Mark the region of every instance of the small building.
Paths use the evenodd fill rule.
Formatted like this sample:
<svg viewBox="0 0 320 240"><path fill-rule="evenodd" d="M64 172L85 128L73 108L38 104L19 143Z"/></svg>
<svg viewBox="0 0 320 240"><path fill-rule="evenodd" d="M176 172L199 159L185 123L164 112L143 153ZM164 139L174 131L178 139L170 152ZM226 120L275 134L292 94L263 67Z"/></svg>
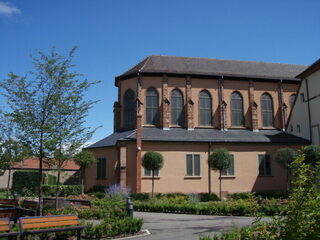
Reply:
<svg viewBox="0 0 320 240"><path fill-rule="evenodd" d="M295 101L292 101L293 107L290 118L287 128L287 132L306 139L311 141L315 145L320 145L320 58L304 71L297 76L301 80L298 91Z"/></svg>
<svg viewBox="0 0 320 240"><path fill-rule="evenodd" d="M194 193L199 192L219 192L219 173L209 169L207 160L210 153L219 148L227 148L233 156L231 167L222 173L222 187L223 193L241 192L284 191L286 187L286 169L277 163L274 158L277 149L288 146L295 148L308 144L307 140L284 132L291 109L290 102L297 91L300 81L295 76L304 71L306 66L287 64L195 58L152 55L148 57L115 79L115 85L118 89L118 98L114 105L114 133L86 148L93 152L98 162L86 170L86 189L99 185L108 186L118 184L134 192L151 192L151 172L141 166L141 160L144 153L151 150L161 153L164 157L164 167L156 174L155 191L164 193L175 192Z"/></svg>
<svg viewBox="0 0 320 240"><path fill-rule="evenodd" d="M80 183L80 181L78 176L80 173L80 168L74 161L70 160L71 161L66 161L63 165L61 171L62 172L61 177L61 183L71 184ZM12 174L16 171L21 170L39 171L39 159L34 157L29 157L31 158L26 158L19 162L15 162L12 168L11 174ZM49 165L44 161L43 168L43 172L52 175L57 176L57 170L56 168ZM7 187L8 177L9 172L10 171L6 170L3 175L0 176L0 189L3 189ZM12 176L10 182L10 188L12 184Z"/></svg>

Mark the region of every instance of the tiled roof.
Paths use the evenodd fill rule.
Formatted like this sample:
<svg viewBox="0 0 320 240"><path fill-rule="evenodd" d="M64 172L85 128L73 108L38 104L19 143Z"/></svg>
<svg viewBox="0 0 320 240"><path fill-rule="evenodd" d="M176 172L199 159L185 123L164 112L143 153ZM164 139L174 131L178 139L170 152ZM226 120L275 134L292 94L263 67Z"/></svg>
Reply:
<svg viewBox="0 0 320 240"><path fill-rule="evenodd" d="M39 167L39 162L38 158L27 158L22 161L23 162L18 162L14 164L14 168L20 169L38 169ZM66 161L62 167L62 169L67 170L79 170L80 168L74 161L70 160L68 161ZM47 165L45 161L44 160L43 169L50 169L54 168Z"/></svg>
<svg viewBox="0 0 320 240"><path fill-rule="evenodd" d="M194 142L231 143L274 143L305 144L309 144L308 140L277 130L261 130L258 132L254 132L250 130L240 130L230 129L227 131L221 131L218 129L195 129L191 131L183 128L172 128L169 130L164 130L160 128L142 128L142 141L167 142ZM128 132L115 133L88 147L89 148L106 147L115 146L117 141L134 141L136 138L136 131L126 131Z"/></svg>
<svg viewBox="0 0 320 240"><path fill-rule="evenodd" d="M214 76L239 77L264 79L298 80L294 77L304 71L308 66L289 64L247 61L229 60L202 58L167 56L159 55L153 55L146 58L135 66L116 78L117 79L121 79L133 76L139 73L160 74L180 74Z"/></svg>

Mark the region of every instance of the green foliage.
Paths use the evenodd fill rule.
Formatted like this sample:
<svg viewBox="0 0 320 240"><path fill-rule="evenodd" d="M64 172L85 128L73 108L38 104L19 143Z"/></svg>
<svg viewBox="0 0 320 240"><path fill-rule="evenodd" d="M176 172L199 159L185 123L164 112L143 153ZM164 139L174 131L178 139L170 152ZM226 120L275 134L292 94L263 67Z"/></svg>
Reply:
<svg viewBox="0 0 320 240"><path fill-rule="evenodd" d="M302 150L303 153L305 158L304 162L308 164L312 164L314 166L318 163L320 162L320 146L312 145L311 145L304 147Z"/></svg>
<svg viewBox="0 0 320 240"><path fill-rule="evenodd" d="M96 162L96 158L94 156L92 152L84 150L83 149L80 153L76 154L73 160L74 160L76 164L82 168L87 168L91 166L92 164Z"/></svg>
<svg viewBox="0 0 320 240"><path fill-rule="evenodd" d="M77 195L81 194L82 185L60 185L58 186L59 190L59 196L62 196ZM42 186L43 194L46 196L55 196L57 186L55 185L44 185Z"/></svg>
<svg viewBox="0 0 320 240"><path fill-rule="evenodd" d="M294 149L287 147L279 149L278 149L276 154L275 157L276 161L280 163L282 166L287 167L294 161L297 156L297 152Z"/></svg>
<svg viewBox="0 0 320 240"><path fill-rule="evenodd" d="M224 215L245 216L252 216L256 215L259 207L256 201L252 200L246 200L228 201L218 202L200 203L196 204L187 200L185 200L174 198L173 200L151 201L134 201L134 209L138 211L153 212L175 213L186 214L214 215L219 215L226 216ZM278 204L278 202L271 202L263 204L260 210L262 215L267 215L282 214L285 208L285 205Z"/></svg>
<svg viewBox="0 0 320 240"><path fill-rule="evenodd" d="M87 238L95 238L99 239L102 238L113 237L126 234L132 234L136 233L140 231L143 223L143 219L137 219L126 217L127 218L120 219L106 218L101 224L97 224L95 225L91 223L87 223L87 227L84 231L84 236Z"/></svg>
<svg viewBox="0 0 320 240"><path fill-rule="evenodd" d="M201 193L199 194L200 196L200 201L203 202L215 201L219 201L220 200L218 196L214 193Z"/></svg>
<svg viewBox="0 0 320 240"><path fill-rule="evenodd" d="M57 181L57 177L53 175L48 174L47 177L47 184L50 185L55 185Z"/></svg>
<svg viewBox="0 0 320 240"><path fill-rule="evenodd" d="M240 199L244 200L251 199L255 197L253 193L249 192L241 192L237 193L233 193L228 195L228 198L234 200L240 200Z"/></svg>
<svg viewBox="0 0 320 240"><path fill-rule="evenodd" d="M291 192L288 200L282 200L283 206L286 213L286 217L281 217L273 218L271 222L264 222L259 220L252 224L251 226L239 229L234 229L230 232L224 233L219 237L216 235L212 238L201 238L204 239L237 240L293 240L314 240L319 239L320 233L320 200L320 189L318 184L320 179L319 173L320 169L320 162L314 161L315 157L310 157L316 155L318 149L311 147L305 151L305 147L301 153L290 165L293 171L294 175ZM266 200L262 207L261 211L267 212L268 214L275 215L276 213L269 202ZM310 154L308 158L306 157Z"/></svg>
<svg viewBox="0 0 320 240"><path fill-rule="evenodd" d="M213 170L217 170L221 171L229 168L230 166L231 161L231 157L232 157L227 149L221 148L222 149L217 149L211 153L208 160L209 164L209 165Z"/></svg>
<svg viewBox="0 0 320 240"><path fill-rule="evenodd" d="M160 153L151 151L149 151L145 153L142 159L142 165L145 169L152 170L158 170L162 168L163 166L163 157Z"/></svg>
<svg viewBox="0 0 320 240"><path fill-rule="evenodd" d="M106 186L102 185L94 185L92 188L87 191L89 193L100 192L104 193L106 188Z"/></svg>
<svg viewBox="0 0 320 240"><path fill-rule="evenodd" d="M23 196L27 195L28 196L36 194L38 192L39 178L39 173L38 171L34 171L28 170L30 171L24 170L18 170L20 171L16 171L13 173L12 186L12 191L18 193L18 194ZM45 176L45 174L43 174L43 179Z"/></svg>
<svg viewBox="0 0 320 240"><path fill-rule="evenodd" d="M147 193L131 193L130 195L132 199L132 200L136 200L141 201L150 200L150 195Z"/></svg>

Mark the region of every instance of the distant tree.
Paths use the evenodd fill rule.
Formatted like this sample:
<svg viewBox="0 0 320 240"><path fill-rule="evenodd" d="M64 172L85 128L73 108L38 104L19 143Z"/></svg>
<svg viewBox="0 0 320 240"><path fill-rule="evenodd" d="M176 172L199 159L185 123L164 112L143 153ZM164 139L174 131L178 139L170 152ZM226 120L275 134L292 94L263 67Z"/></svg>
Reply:
<svg viewBox="0 0 320 240"><path fill-rule="evenodd" d="M221 176L221 172L224 170L228 169L230 167L231 163L232 156L227 149L221 148L219 149L217 149L210 154L208 160L210 168L214 170L219 170L220 193L219 195L221 200L222 194L221 195L222 190L221 181L222 180Z"/></svg>
<svg viewBox="0 0 320 240"><path fill-rule="evenodd" d="M310 145L303 148L302 151L305 157L305 161L304 162L313 166L316 166L320 161L320 146L314 145Z"/></svg>
<svg viewBox="0 0 320 240"><path fill-rule="evenodd" d="M298 155L296 151L294 149L287 147L279 149L278 149L275 156L276 161L286 168L287 174L286 178L287 184L287 192L289 188L289 179L291 174L290 173L290 169L289 167L291 163L295 160Z"/></svg>
<svg viewBox="0 0 320 240"><path fill-rule="evenodd" d="M81 145L92 135L93 131L83 126L89 110L93 106L96 101L86 100L83 98L85 93L95 82L79 79L83 75L70 71L73 66L72 61L76 47L74 47L67 56L60 55L53 49L48 55L38 50L38 57L33 59L34 67L34 71L30 73L30 79L28 75L20 77L12 73L9 74L8 78L0 82L0 87L4 90L3 93L11 110L11 115L18 128L17 131L19 140L31 147L32 152L39 160L39 211L42 215L42 178L43 160L46 158L52 158L56 155L64 155L65 148L69 148L73 149Z"/></svg>
<svg viewBox="0 0 320 240"><path fill-rule="evenodd" d="M142 166L146 169L151 171L152 175L152 198L154 195L154 173L156 170L160 170L163 166L163 157L160 153L151 151L149 151L145 153L142 160Z"/></svg>
<svg viewBox="0 0 320 240"><path fill-rule="evenodd" d="M84 194L85 176L85 169L89 167L94 163L96 162L96 159L91 151L82 150L81 152L75 155L74 160L77 165L80 166L81 174L82 194L83 192Z"/></svg>

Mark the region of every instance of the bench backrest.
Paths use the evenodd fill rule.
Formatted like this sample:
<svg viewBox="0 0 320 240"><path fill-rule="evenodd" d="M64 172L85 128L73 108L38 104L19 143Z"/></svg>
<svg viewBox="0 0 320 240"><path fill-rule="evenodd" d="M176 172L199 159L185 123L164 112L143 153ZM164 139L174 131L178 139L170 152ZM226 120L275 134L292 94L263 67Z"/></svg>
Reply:
<svg viewBox="0 0 320 240"><path fill-rule="evenodd" d="M69 199L71 200L67 200L74 204L82 207L83 208L91 208L91 202L87 200L79 200Z"/></svg>
<svg viewBox="0 0 320 240"><path fill-rule="evenodd" d="M8 218L0 218L0 232L6 232L10 231L10 219Z"/></svg>
<svg viewBox="0 0 320 240"><path fill-rule="evenodd" d="M31 209L36 210L38 206L38 202L34 201L27 200L23 200L22 205L21 203L22 208Z"/></svg>
<svg viewBox="0 0 320 240"><path fill-rule="evenodd" d="M39 229L53 227L65 227L70 226L79 225L79 220L78 216L74 215L55 215L53 216L32 217L23 217L19 218L20 231L22 232L25 230Z"/></svg>
<svg viewBox="0 0 320 240"><path fill-rule="evenodd" d="M19 200L17 199L0 199L0 204L10 206L18 206L18 204Z"/></svg>
<svg viewBox="0 0 320 240"><path fill-rule="evenodd" d="M11 220L15 220L16 222L17 216L17 211L19 211L15 208L2 208L4 209L0 209L0 218L10 218Z"/></svg>

